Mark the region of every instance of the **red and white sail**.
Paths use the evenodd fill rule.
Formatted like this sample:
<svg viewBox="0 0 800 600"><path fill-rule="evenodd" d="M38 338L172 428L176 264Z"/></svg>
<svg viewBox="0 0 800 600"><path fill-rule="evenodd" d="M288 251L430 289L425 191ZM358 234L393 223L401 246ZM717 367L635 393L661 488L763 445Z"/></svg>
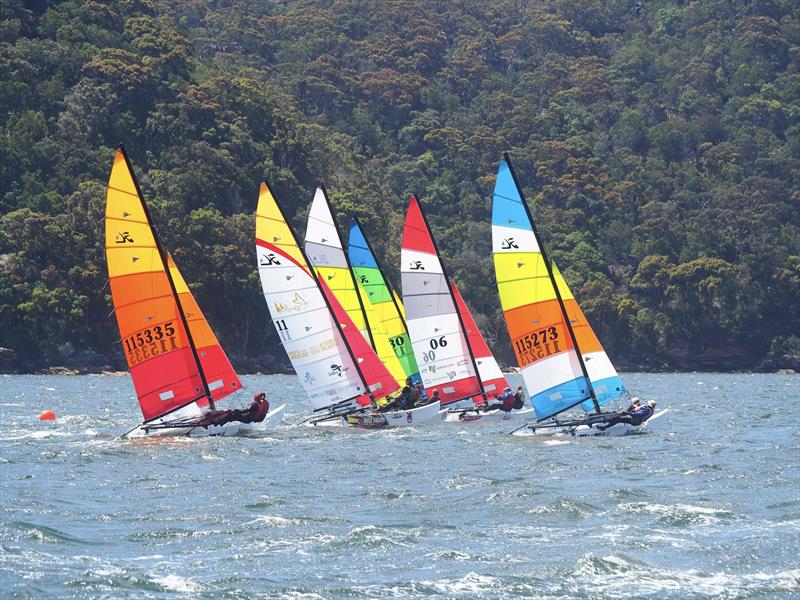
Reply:
<svg viewBox="0 0 800 600"><path fill-rule="evenodd" d="M442 405L480 395L482 391L448 281L429 228L417 199L412 196L409 203L403 233L401 253L401 273L403 302L408 330L421 378L429 396L438 388Z"/></svg>

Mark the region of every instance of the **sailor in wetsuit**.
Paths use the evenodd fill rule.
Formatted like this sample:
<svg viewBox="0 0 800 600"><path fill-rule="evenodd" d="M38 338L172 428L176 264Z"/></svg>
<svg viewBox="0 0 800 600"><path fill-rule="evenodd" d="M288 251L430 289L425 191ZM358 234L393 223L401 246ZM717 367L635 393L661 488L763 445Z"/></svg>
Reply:
<svg viewBox="0 0 800 600"><path fill-rule="evenodd" d="M246 409L216 410L206 413L201 419L197 426L207 428L213 425L220 426L235 421L243 423L251 423L263 421L269 410L269 403L264 393L261 392L256 394L250 406Z"/></svg>
<svg viewBox="0 0 800 600"><path fill-rule="evenodd" d="M619 423L625 423L637 426L642 424L654 414L654 410L656 405L655 401L649 400L645 406L638 406L634 404L626 411L612 416L605 424L596 426L599 430L604 430Z"/></svg>

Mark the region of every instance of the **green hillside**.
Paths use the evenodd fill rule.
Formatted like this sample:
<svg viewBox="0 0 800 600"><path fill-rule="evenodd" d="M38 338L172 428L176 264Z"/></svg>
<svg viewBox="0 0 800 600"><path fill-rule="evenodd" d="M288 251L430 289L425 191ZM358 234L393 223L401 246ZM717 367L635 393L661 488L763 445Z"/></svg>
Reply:
<svg viewBox="0 0 800 600"><path fill-rule="evenodd" d="M765 359L800 354L800 4L792 0L690 2L590 0L212 2L208 0L26 2L9 0L0 7L0 346L16 351L16 368L33 369L79 360L125 368L108 292L103 245L104 188L116 144L125 143L161 235L223 344L243 368L284 368L286 363L261 296L252 241L258 184L266 177L300 230L317 181L326 183L341 217L358 215L396 282L403 210L410 192L420 195L450 270L502 364L514 364L494 284L489 228L492 183L501 151L509 151L548 246L608 351L623 366L690 368L753 368Z"/></svg>

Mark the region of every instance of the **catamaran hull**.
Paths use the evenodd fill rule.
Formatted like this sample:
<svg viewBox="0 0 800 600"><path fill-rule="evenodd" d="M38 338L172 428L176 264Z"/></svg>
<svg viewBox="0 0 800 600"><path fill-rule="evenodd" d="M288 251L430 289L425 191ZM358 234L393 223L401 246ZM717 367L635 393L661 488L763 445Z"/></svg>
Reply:
<svg viewBox="0 0 800 600"><path fill-rule="evenodd" d="M484 412L472 410L463 411L459 410L446 412L443 421L446 423L458 423L498 421L508 421L520 417L524 417L533 416L533 408L522 408L524 409L514 410L507 412L497 409Z"/></svg>
<svg viewBox="0 0 800 600"><path fill-rule="evenodd" d="M141 425L122 436L127 438L160 437L230 437L238 435L256 435L260 433L276 429L282 423L282 419L279 415L287 405L283 404L270 411L262 421L257 423L250 423L232 422L220 426L214 425L207 428L199 427L163 427L153 428L146 425Z"/></svg>
<svg viewBox="0 0 800 600"><path fill-rule="evenodd" d="M310 423L314 426L355 428L360 429L377 429L391 427L410 427L432 422L440 421L440 413L441 407L439 401L409 410L404 410L373 414L351 415Z"/></svg>
<svg viewBox="0 0 800 600"><path fill-rule="evenodd" d="M665 409L656 413L642 424L637 426L624 423L619 423L606 429L600 429L596 426L581 425L576 427L544 427L533 425L512 433L513 435L522 436L532 436L551 437L555 436L588 437L616 437L630 435L641 435L656 430L664 421L658 419L670 409Z"/></svg>

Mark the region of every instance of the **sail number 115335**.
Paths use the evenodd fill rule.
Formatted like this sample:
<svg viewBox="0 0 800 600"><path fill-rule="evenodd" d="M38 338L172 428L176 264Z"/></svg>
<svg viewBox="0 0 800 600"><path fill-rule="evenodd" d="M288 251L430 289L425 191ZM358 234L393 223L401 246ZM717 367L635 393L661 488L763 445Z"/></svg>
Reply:
<svg viewBox="0 0 800 600"><path fill-rule="evenodd" d="M123 343L129 364L131 366L158 355L168 352L177 348L175 336L176 332L173 322L168 322L141 330L124 339Z"/></svg>

